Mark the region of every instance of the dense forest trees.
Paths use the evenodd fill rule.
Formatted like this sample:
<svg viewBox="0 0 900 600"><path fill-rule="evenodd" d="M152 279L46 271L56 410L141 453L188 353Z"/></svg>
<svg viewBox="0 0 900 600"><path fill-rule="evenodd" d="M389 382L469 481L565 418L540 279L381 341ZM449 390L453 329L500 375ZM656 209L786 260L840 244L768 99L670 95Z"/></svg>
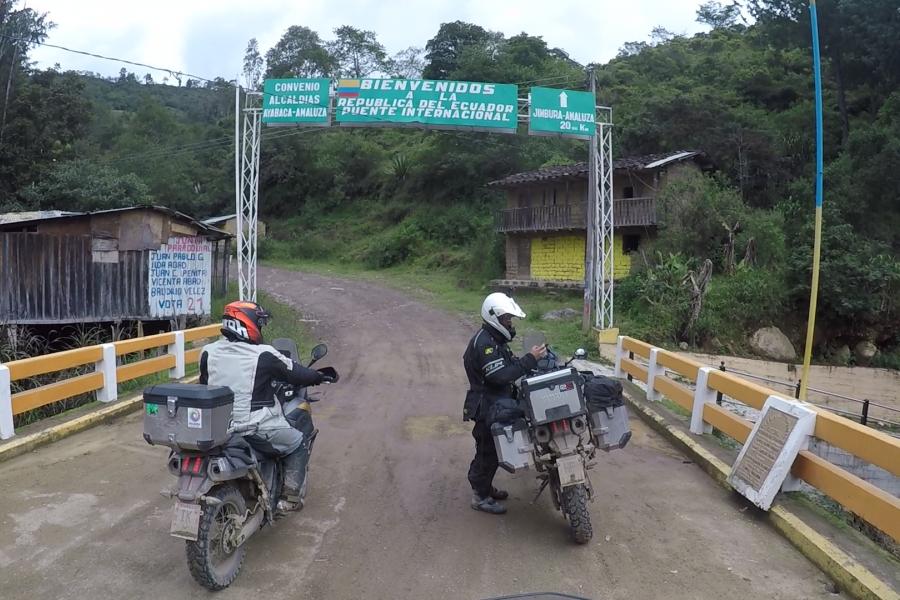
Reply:
<svg viewBox="0 0 900 600"><path fill-rule="evenodd" d="M627 42L613 61L595 66L599 101L616 109L614 152L620 155L683 149L703 149L717 165L716 178L685 182L659 200L667 212L654 247L647 250L618 295L622 319L656 341L687 341L715 347L740 338L755 324L778 324L796 341L804 325L809 286L814 138L809 21L805 0L747 0L743 4L706 2L696 16L710 31L686 38L657 27L647 41ZM222 78L199 81L165 73L121 73L114 78L32 66L28 51L46 38L52 19L14 2L0 3L0 211L28 209L94 209L152 201L203 217L230 211L233 204L233 86ZM585 159L585 144L571 140L477 133L324 128L264 130L260 188L263 216L276 217L275 238L262 251L333 260L359 261L376 268L405 262L456 270L467 283L480 284L500 269L502 248L491 227L499 199L484 184L510 172ZM900 14L895 0L819 0L825 87L825 229L818 351L821 356L861 340L873 340L888 357L900 334ZM391 55L373 32L345 25L327 33L292 25L272 48L262 50L254 39L247 44L242 86L258 89L264 77L391 76L502 82L585 89L588 68L534 34L506 35L460 21L442 24L431 39ZM710 258L714 275L703 314L687 328L683 318L690 295L684 282Z"/></svg>

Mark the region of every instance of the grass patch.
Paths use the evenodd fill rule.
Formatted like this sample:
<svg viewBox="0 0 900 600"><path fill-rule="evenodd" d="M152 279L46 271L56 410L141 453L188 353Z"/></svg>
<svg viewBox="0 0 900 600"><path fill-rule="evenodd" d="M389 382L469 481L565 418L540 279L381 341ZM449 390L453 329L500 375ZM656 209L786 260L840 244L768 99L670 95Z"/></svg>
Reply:
<svg viewBox="0 0 900 600"><path fill-rule="evenodd" d="M281 259L264 261L267 265L277 267L375 282L401 291L422 302L459 315L475 327L480 323L480 308L485 296L492 291L486 286L470 286L455 271L443 269L427 269L411 266L399 266L376 270L371 270L347 263ZM584 348L592 360L600 360L599 351L593 334L582 334L580 313L582 302L582 293L574 291L523 290L514 295L528 317L517 325L517 342L531 332L540 332L544 334L553 348L561 355L568 357L578 348ZM549 320L542 318L547 312L564 308L572 308L579 312L579 316L572 319L560 320ZM516 353L521 352L521 344L513 343Z"/></svg>
<svg viewBox="0 0 900 600"><path fill-rule="evenodd" d="M681 417L686 418L691 418L691 412L687 410L680 405L666 397L662 397L660 402L666 409L675 414Z"/></svg>
<svg viewBox="0 0 900 600"><path fill-rule="evenodd" d="M720 446L729 450L740 451L742 444L718 429L713 429L712 434L713 438Z"/></svg>

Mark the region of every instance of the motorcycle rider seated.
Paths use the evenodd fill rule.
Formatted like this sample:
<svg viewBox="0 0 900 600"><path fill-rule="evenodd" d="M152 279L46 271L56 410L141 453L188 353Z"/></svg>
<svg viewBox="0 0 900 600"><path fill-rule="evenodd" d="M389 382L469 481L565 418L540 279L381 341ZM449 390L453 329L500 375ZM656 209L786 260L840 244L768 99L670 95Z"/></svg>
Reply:
<svg viewBox="0 0 900 600"><path fill-rule="evenodd" d="M302 433L290 425L283 413L282 407L275 397L276 381L302 387L321 384L326 379L320 372L305 367L283 355L273 347L263 343L262 328L270 318L270 314L255 302L236 301L225 306L221 332L225 338L204 346L200 360L200 384L228 386L234 392L233 425L258 424L256 432L247 436L247 440L259 451L284 457L284 486L279 509L288 511L302 508L305 491L305 478L308 450Z"/></svg>
<svg viewBox="0 0 900 600"><path fill-rule="evenodd" d="M473 490L471 505L473 509L494 514L504 514L507 508L496 500L506 500L508 493L493 487L492 482L498 467L498 460L490 430L493 405L502 399L515 398L514 382L531 370L537 368L537 361L546 355L546 345L535 346L521 358L516 357L507 345L516 334L512 318L525 318L525 314L513 299L502 293L494 293L487 296L482 305L481 314L483 321L482 327L471 339L464 354L463 361L469 385L464 406L463 419L475 421L472 433L476 446L476 452L468 472L468 479Z"/></svg>

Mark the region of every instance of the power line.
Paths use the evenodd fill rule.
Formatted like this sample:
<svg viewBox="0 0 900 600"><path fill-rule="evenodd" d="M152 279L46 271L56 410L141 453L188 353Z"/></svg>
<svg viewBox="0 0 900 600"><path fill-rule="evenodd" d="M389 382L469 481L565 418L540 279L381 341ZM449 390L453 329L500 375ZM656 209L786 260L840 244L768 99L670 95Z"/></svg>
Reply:
<svg viewBox="0 0 900 600"><path fill-rule="evenodd" d="M523 85L539 83L548 81L564 79L567 80L578 80L578 78L575 74L569 74L552 77L549 77L520 82L516 82L515 85Z"/></svg>
<svg viewBox="0 0 900 600"><path fill-rule="evenodd" d="M122 63L168 73L173 76L181 76L211 83L220 83L215 80L192 74L178 70L160 67L116 57L112 57L86 51L74 49L59 45L41 41L36 41L0 33L0 37L4 37L10 40L48 47L57 49L72 53L110 61ZM231 82L226 80L229 85L237 85Z"/></svg>
<svg viewBox="0 0 900 600"><path fill-rule="evenodd" d="M131 160L135 158L146 157L154 154L171 152L189 149L201 149L205 146L233 143L233 136L216 138L199 142L160 148L141 153L110 159L100 161L100 162L109 164L127 160Z"/></svg>

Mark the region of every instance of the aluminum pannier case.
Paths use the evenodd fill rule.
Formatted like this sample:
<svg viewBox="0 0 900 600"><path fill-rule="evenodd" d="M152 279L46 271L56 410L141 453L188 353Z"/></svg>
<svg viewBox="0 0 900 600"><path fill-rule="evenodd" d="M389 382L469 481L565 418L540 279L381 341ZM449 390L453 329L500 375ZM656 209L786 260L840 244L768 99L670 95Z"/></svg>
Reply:
<svg viewBox="0 0 900 600"><path fill-rule="evenodd" d="M629 424L627 410L625 406L621 382L612 378L597 376L588 379L584 386L587 407L590 412L591 428L595 443L598 448L605 451L609 451L622 448L626 446L632 435Z"/></svg>
<svg viewBox="0 0 900 600"><path fill-rule="evenodd" d="M225 443L229 436L228 429L231 422L234 396L229 387L173 383L153 386L145 389L143 394L144 412L144 439L152 445L163 445L176 449L199 451L206 451Z"/></svg>
<svg viewBox="0 0 900 600"><path fill-rule="evenodd" d="M534 426L586 413L580 385L581 377L573 367L540 375L525 379L521 386L525 399L524 403L530 420Z"/></svg>
<svg viewBox="0 0 900 600"><path fill-rule="evenodd" d="M518 419L510 423L495 422L491 427L491 433L494 439L494 443L500 467L511 473L524 469L532 465L532 448L528 434L528 426L524 419Z"/></svg>

